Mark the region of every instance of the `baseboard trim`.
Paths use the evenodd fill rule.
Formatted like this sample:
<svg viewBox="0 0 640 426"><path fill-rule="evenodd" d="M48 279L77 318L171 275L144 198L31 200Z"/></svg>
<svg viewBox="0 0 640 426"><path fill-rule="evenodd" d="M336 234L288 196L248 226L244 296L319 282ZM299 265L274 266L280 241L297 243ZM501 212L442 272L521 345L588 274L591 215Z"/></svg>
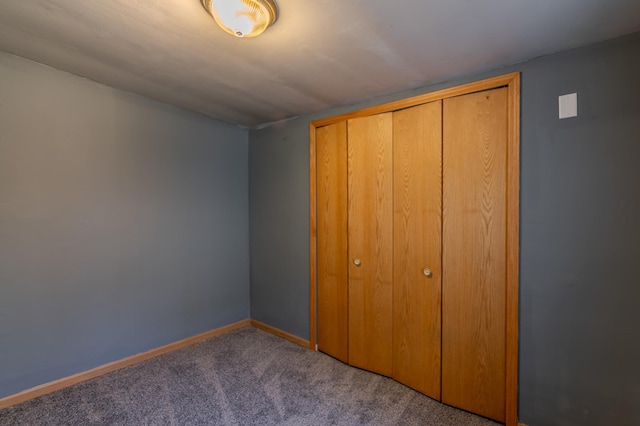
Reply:
<svg viewBox="0 0 640 426"><path fill-rule="evenodd" d="M76 384L105 374L170 352L186 347L207 339L241 328L248 326L253 322L248 319L234 323L187 338L141 353L126 358L102 365L87 371L79 373L47 383L40 385L0 399L0 409L6 408L26 401Z"/></svg>
<svg viewBox="0 0 640 426"><path fill-rule="evenodd" d="M312 349L309 341L279 329L258 321L251 319L250 323L253 327L257 328L274 335L299 345L307 349Z"/></svg>

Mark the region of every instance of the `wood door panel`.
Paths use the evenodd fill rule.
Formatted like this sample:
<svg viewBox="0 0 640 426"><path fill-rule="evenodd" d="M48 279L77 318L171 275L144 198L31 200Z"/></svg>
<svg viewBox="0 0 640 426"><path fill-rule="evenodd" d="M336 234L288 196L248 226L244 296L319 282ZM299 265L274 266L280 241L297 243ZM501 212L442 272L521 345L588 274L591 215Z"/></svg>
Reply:
<svg viewBox="0 0 640 426"><path fill-rule="evenodd" d="M394 273L393 370L393 378L435 399L440 399L441 381L441 210L442 101L426 104L394 112L394 251ZM431 269L432 277L426 277L423 271L425 267Z"/></svg>
<svg viewBox="0 0 640 426"><path fill-rule="evenodd" d="M318 349L346 363L348 359L348 304L347 211L347 130L346 121L316 129L316 135L317 234L318 314Z"/></svg>
<svg viewBox="0 0 640 426"><path fill-rule="evenodd" d="M500 88L443 100L443 204L442 383L442 402L501 421L505 421L505 369L506 218L507 141L508 137L507 112L507 88Z"/></svg>
<svg viewBox="0 0 640 426"><path fill-rule="evenodd" d="M393 295L392 278L393 223L392 166L392 113L387 113L348 121L348 203L349 311L349 364L388 376L392 375L392 299ZM356 266L353 261L356 257L361 260L361 267Z"/></svg>

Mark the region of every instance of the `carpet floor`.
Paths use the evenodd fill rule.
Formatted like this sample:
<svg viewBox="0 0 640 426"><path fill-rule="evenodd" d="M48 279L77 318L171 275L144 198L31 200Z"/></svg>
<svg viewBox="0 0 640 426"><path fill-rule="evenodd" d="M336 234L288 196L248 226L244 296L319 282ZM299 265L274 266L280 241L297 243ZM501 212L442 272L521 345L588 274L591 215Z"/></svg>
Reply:
<svg viewBox="0 0 640 426"><path fill-rule="evenodd" d="M388 378L350 367L321 353L311 351L252 327L246 327L26 402L0 411L0 425L261 425L321 426L330 425L391 425L486 426L499 424L486 419L439 403Z"/></svg>

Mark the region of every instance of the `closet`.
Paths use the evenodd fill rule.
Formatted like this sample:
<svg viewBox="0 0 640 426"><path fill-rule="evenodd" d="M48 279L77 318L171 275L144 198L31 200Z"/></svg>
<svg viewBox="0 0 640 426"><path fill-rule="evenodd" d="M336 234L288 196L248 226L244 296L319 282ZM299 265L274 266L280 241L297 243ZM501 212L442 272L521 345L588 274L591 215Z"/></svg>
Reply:
<svg viewBox="0 0 640 426"><path fill-rule="evenodd" d="M519 142L518 135L519 74L512 74L311 123L311 304L312 344L317 331L317 349L350 365L390 377L444 403L512 425L517 424L517 314Z"/></svg>

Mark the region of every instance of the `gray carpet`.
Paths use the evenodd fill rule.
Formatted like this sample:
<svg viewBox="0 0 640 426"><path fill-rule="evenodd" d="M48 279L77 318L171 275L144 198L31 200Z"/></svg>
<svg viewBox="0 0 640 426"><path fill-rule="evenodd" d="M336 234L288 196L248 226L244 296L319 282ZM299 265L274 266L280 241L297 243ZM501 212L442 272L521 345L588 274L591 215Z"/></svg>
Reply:
<svg viewBox="0 0 640 426"><path fill-rule="evenodd" d="M0 411L0 425L289 425L294 426L319 425L498 425L491 421L441 404L387 378L347 366L323 354L310 351L250 326L209 340Z"/></svg>

